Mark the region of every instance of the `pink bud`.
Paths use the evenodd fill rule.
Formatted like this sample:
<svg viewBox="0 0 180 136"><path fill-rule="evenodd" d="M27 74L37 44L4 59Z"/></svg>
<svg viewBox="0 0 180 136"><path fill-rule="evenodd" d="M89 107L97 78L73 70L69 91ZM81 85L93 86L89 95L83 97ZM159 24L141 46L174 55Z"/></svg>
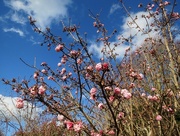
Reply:
<svg viewBox="0 0 180 136"><path fill-rule="evenodd" d="M47 70L43 69L40 71L44 74L48 73L47 72Z"/></svg>
<svg viewBox="0 0 180 136"><path fill-rule="evenodd" d="M98 71L102 70L102 65L103 64L99 63L97 65L96 63L95 69Z"/></svg>
<svg viewBox="0 0 180 136"><path fill-rule="evenodd" d="M74 129L73 128L74 123L70 121L64 121L64 123L65 123L68 130Z"/></svg>
<svg viewBox="0 0 180 136"><path fill-rule="evenodd" d="M38 94L39 93L41 95L43 95L44 94L46 90L44 86L41 85L39 88Z"/></svg>
<svg viewBox="0 0 180 136"><path fill-rule="evenodd" d="M56 46L55 51L58 52L62 51L63 49L63 45L58 44L60 45Z"/></svg>
<svg viewBox="0 0 180 136"><path fill-rule="evenodd" d="M151 91L155 91L157 89L153 87L152 86Z"/></svg>
<svg viewBox="0 0 180 136"><path fill-rule="evenodd" d="M77 56L78 52L76 50L72 50L71 52L70 50L70 55L73 56Z"/></svg>
<svg viewBox="0 0 180 136"><path fill-rule="evenodd" d="M110 130L107 134L109 135L113 135L114 136L115 134L114 130Z"/></svg>
<svg viewBox="0 0 180 136"><path fill-rule="evenodd" d="M120 119L124 118L124 112L119 112L118 117Z"/></svg>
<svg viewBox="0 0 180 136"><path fill-rule="evenodd" d="M19 98L17 98L15 106L19 109L23 108L24 106L24 104L23 99Z"/></svg>
<svg viewBox="0 0 180 136"><path fill-rule="evenodd" d="M87 70L92 71L93 71L93 67L91 65L87 67Z"/></svg>
<svg viewBox="0 0 180 136"><path fill-rule="evenodd" d="M115 87L117 88L114 88L114 93L118 95L118 93L119 95L121 91L119 87Z"/></svg>
<svg viewBox="0 0 180 136"><path fill-rule="evenodd" d="M103 103L99 103L98 106L99 109L103 109L104 107Z"/></svg>
<svg viewBox="0 0 180 136"><path fill-rule="evenodd" d="M109 98L109 102L113 102L115 98L114 96L110 96Z"/></svg>
<svg viewBox="0 0 180 136"><path fill-rule="evenodd" d="M104 70L108 70L109 66L110 65L106 62L102 64L102 69Z"/></svg>
<svg viewBox="0 0 180 136"><path fill-rule="evenodd" d="M58 63L57 66L59 67L63 64L60 63Z"/></svg>
<svg viewBox="0 0 180 136"><path fill-rule="evenodd" d="M157 121L161 121L162 120L162 116L161 115L157 115L156 118Z"/></svg>

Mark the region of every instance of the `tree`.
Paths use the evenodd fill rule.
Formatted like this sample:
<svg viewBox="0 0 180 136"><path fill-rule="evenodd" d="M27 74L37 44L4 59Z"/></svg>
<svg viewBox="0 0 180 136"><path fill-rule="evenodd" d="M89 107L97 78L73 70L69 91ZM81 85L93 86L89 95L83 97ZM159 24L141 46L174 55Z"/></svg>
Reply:
<svg viewBox="0 0 180 136"><path fill-rule="evenodd" d="M88 49L88 42L80 35L78 26L74 25L66 25L62 22L64 33L70 36L72 40L69 44L64 42L60 36L54 36L49 27L44 31L40 30L36 25L36 21L31 17L29 17L30 24L33 26L35 32L41 34L44 38L43 44L47 45L49 49L55 49L61 58L61 62L58 65L59 69L55 71L45 62L41 63L42 68L32 66L23 61L28 66L35 69L32 80L29 81L25 80L19 83L16 79L10 80L2 79L4 83L9 85L19 93L20 97L17 102L17 108L22 108L24 101L29 101L45 107L44 113L50 113L58 117L61 125L54 130L53 123L49 126L53 127L50 131L71 135L89 135L93 136L110 135L175 135L180 135L179 129L179 98L180 86L179 88L180 78L179 43L174 40L172 29L173 25L180 17L178 13L174 12L175 0L171 12L165 9L171 2L159 0L155 0L150 4L145 7L146 13L140 17L131 15L128 11L122 0L119 0L120 3L132 21L128 22L129 29L134 29L139 33L147 36L141 46L138 46L133 43L133 39L137 34L127 37L123 36L119 37L119 41L115 42L111 42L111 38L116 35L116 30L109 34L105 26L100 20L98 15L96 16L90 12L91 16L94 21L93 25L101 35L96 41L102 43L103 47L102 51L103 57L98 61ZM116 50L121 44L126 44L130 46L127 48L123 59L118 59ZM141 28L137 21L142 18L146 20L146 28ZM47 127L45 122L37 133L42 133L43 127ZM156 34L156 37L149 36L152 32ZM55 87L51 86L51 82L57 83ZM18 132L17 135L25 132ZM138 7L143 7L141 3Z"/></svg>

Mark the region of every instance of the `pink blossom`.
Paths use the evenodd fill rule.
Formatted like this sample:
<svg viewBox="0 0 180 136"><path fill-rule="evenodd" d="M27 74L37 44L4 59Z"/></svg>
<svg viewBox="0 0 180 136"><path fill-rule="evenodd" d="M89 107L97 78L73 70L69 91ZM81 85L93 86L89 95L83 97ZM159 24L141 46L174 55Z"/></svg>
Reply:
<svg viewBox="0 0 180 136"><path fill-rule="evenodd" d="M106 134L111 135L115 135L115 134L114 130L111 130Z"/></svg>
<svg viewBox="0 0 180 136"><path fill-rule="evenodd" d="M55 80L54 77L50 76L48 76L48 80Z"/></svg>
<svg viewBox="0 0 180 136"><path fill-rule="evenodd" d="M91 131L91 136L102 136L102 134L101 133L97 133L93 131Z"/></svg>
<svg viewBox="0 0 180 136"><path fill-rule="evenodd" d="M72 76L72 73L70 72L69 71L68 76Z"/></svg>
<svg viewBox="0 0 180 136"><path fill-rule="evenodd" d="M79 132L83 127L83 123L80 121L75 123L74 123L73 127L75 132Z"/></svg>
<svg viewBox="0 0 180 136"><path fill-rule="evenodd" d="M140 75L139 73L137 77L140 81L141 80L145 77L144 76L141 72Z"/></svg>
<svg viewBox="0 0 180 136"><path fill-rule="evenodd" d="M77 64L79 64L79 65L83 62L82 59L77 59Z"/></svg>
<svg viewBox="0 0 180 136"><path fill-rule="evenodd" d="M103 64L100 63L96 64L95 68L97 71L101 71L102 69L102 65Z"/></svg>
<svg viewBox="0 0 180 136"><path fill-rule="evenodd" d="M24 103L22 98L17 98L15 106L19 109L23 108L24 107Z"/></svg>
<svg viewBox="0 0 180 136"><path fill-rule="evenodd" d="M37 93L37 88L38 87L34 86L30 88L30 92L32 95L36 95Z"/></svg>
<svg viewBox="0 0 180 136"><path fill-rule="evenodd" d="M175 19L179 19L180 17L179 13L177 13L173 12L171 15L171 17Z"/></svg>
<svg viewBox="0 0 180 136"><path fill-rule="evenodd" d="M115 87L117 88L114 88L114 93L118 95L118 93L119 95L121 91L119 87Z"/></svg>
<svg viewBox="0 0 180 136"><path fill-rule="evenodd" d="M144 97L147 95L144 93L142 93L141 96Z"/></svg>
<svg viewBox="0 0 180 136"><path fill-rule="evenodd" d="M66 69L64 67L61 71L61 75L63 75L66 71Z"/></svg>
<svg viewBox="0 0 180 136"><path fill-rule="evenodd" d="M90 91L90 93L91 95L96 94L97 90L96 88L92 88Z"/></svg>
<svg viewBox="0 0 180 136"><path fill-rule="evenodd" d="M48 73L47 72L47 70L43 69L40 71L44 74Z"/></svg>
<svg viewBox="0 0 180 136"><path fill-rule="evenodd" d="M104 88L106 91L112 91L112 88L109 86L108 86Z"/></svg>
<svg viewBox="0 0 180 136"><path fill-rule="evenodd" d="M136 86L134 85L136 84L132 83L130 84L130 88L132 88Z"/></svg>
<svg viewBox="0 0 180 136"><path fill-rule="evenodd" d="M158 101L159 99L159 97L155 95L156 96L153 96L149 95L148 98L149 100L154 101Z"/></svg>
<svg viewBox="0 0 180 136"><path fill-rule="evenodd" d="M161 3L160 2L159 7L162 7L164 5Z"/></svg>
<svg viewBox="0 0 180 136"><path fill-rule="evenodd" d="M73 56L77 56L78 52L76 50L72 50L71 52L70 50L70 55Z"/></svg>
<svg viewBox="0 0 180 136"><path fill-rule="evenodd" d="M103 109L104 107L103 103L99 103L98 106L99 109Z"/></svg>
<svg viewBox="0 0 180 136"><path fill-rule="evenodd" d="M150 100L152 100L154 98L150 95L149 95L146 97Z"/></svg>
<svg viewBox="0 0 180 136"><path fill-rule="evenodd" d="M36 79L37 79L39 75L38 72L35 72L33 76L35 80Z"/></svg>
<svg viewBox="0 0 180 136"><path fill-rule="evenodd" d="M124 117L124 112L119 112L118 117L118 119L123 119Z"/></svg>
<svg viewBox="0 0 180 136"><path fill-rule="evenodd" d="M48 64L45 62L43 62L42 61L41 66L44 66Z"/></svg>
<svg viewBox="0 0 180 136"><path fill-rule="evenodd" d="M63 121L64 117L63 115L58 114L57 118L59 121Z"/></svg>
<svg viewBox="0 0 180 136"><path fill-rule="evenodd" d="M113 102L115 98L114 96L110 96L109 99L110 102Z"/></svg>
<svg viewBox="0 0 180 136"><path fill-rule="evenodd" d="M69 130L73 129L73 127L74 123L70 121L66 121L66 119L64 122L66 126L67 129Z"/></svg>
<svg viewBox="0 0 180 136"><path fill-rule="evenodd" d="M135 78L137 75L137 73L133 72L132 73L131 71L130 76Z"/></svg>
<svg viewBox="0 0 180 136"><path fill-rule="evenodd" d="M57 66L59 67L63 64L60 63L58 63Z"/></svg>
<svg viewBox="0 0 180 136"><path fill-rule="evenodd" d="M65 64L66 63L66 59L62 58L61 61L62 64Z"/></svg>
<svg viewBox="0 0 180 136"><path fill-rule="evenodd" d="M129 93L125 93L123 94L124 98L129 99L132 97L132 94L128 92Z"/></svg>
<svg viewBox="0 0 180 136"><path fill-rule="evenodd" d="M153 87L152 86L151 91L155 91L157 89Z"/></svg>
<svg viewBox="0 0 180 136"><path fill-rule="evenodd" d="M108 70L109 66L110 65L106 62L102 64L102 69L104 70Z"/></svg>
<svg viewBox="0 0 180 136"><path fill-rule="evenodd" d="M121 94L129 93L130 92L126 89L122 89L121 92Z"/></svg>
<svg viewBox="0 0 180 136"><path fill-rule="evenodd" d="M92 88L90 91L90 99L95 100L95 97L97 90L96 88Z"/></svg>
<svg viewBox="0 0 180 136"><path fill-rule="evenodd" d="M59 44L60 45L56 46L55 51L58 52L59 52L63 50L63 45Z"/></svg>
<svg viewBox="0 0 180 136"><path fill-rule="evenodd" d="M43 95L45 93L46 89L42 84L39 88L38 94L39 93L41 95Z"/></svg>
<svg viewBox="0 0 180 136"><path fill-rule="evenodd" d="M156 118L157 121L161 121L162 120L162 116L161 115L157 115Z"/></svg>
<svg viewBox="0 0 180 136"><path fill-rule="evenodd" d="M92 67L91 65L86 68L88 69L86 70L93 71L93 65Z"/></svg>
<svg viewBox="0 0 180 136"><path fill-rule="evenodd" d="M96 27L97 27L97 23L95 22L93 22L93 26Z"/></svg>
<svg viewBox="0 0 180 136"><path fill-rule="evenodd" d="M132 95L127 89L123 89L121 90L121 94L122 94L124 98L129 99L133 96Z"/></svg>
<svg viewBox="0 0 180 136"><path fill-rule="evenodd" d="M62 80L66 80L67 78L67 76L63 76L62 79Z"/></svg>

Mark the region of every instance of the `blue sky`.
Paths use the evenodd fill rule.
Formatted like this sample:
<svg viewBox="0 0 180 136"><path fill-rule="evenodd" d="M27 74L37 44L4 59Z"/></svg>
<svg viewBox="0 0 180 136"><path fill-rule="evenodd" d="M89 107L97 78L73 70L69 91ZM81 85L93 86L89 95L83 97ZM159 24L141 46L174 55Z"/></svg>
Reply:
<svg viewBox="0 0 180 136"><path fill-rule="evenodd" d="M41 47L40 44L43 40L42 36L40 36L36 33L34 33L28 21L28 16L30 15L37 20L37 26L43 29L47 26L51 28L54 33L57 34L62 35L62 25L60 20L63 20L65 24L68 23L69 18L71 18L71 24L80 24L80 34L87 32L88 36L87 36L90 46L90 50L96 50L97 56L98 58L100 55L98 51L101 47L100 43L97 48L96 45L95 40L97 37L96 29L93 26L93 19L89 15L89 8L94 15L101 11L100 18L110 33L115 29L117 29L119 35L123 34L126 36L128 36L130 32L126 25L128 19L124 11L119 4L117 0L1 0L0 3L0 56L0 78L5 78L10 79L14 77L21 79L26 78L28 79L33 73L34 69L28 68L25 64L21 62L19 58L21 58L27 62L28 64L33 65L35 56L36 58L36 66L40 67L41 62L46 62L55 69L57 64L60 60L58 55L53 49L48 52L46 46ZM132 2L132 0L126 0L125 3L127 7L131 7L131 11L134 16L139 15L145 12L138 12L142 10L137 7L140 2L144 3L145 6L149 1L143 1L137 0ZM11 91L10 88L4 85L0 81L0 94L6 96L16 96L16 94ZM117 52L123 55L124 51L127 47L122 46ZM142 40L142 36L134 40L134 44L139 44ZM139 20L139 24L142 26L144 25L143 21ZM115 36L112 42L116 42L117 38ZM175 11L178 11L177 8L175 8ZM131 33L135 33L133 30Z"/></svg>

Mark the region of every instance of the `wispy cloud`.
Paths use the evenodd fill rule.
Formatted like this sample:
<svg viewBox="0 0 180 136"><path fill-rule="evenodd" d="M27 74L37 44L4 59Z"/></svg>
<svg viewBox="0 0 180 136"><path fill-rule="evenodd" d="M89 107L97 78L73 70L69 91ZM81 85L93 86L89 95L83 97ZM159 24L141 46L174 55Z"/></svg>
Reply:
<svg viewBox="0 0 180 136"><path fill-rule="evenodd" d="M29 119L35 118L41 110L38 108L32 106L32 104L31 104L26 101L25 100L25 105L23 109L17 109L15 106L15 102L17 98L18 97L10 97L4 96L0 94L0 118L2 119L4 119L2 118L7 119L11 121L17 121L18 118L19 121L28 116L31 118Z"/></svg>
<svg viewBox="0 0 180 136"><path fill-rule="evenodd" d="M31 16L37 21L38 26L42 28L43 29L46 27L51 25L51 23L55 20L61 19L66 16L68 15L68 6L70 6L72 2L72 0L34 0L23 0L25 1L19 0L4 0L6 6L10 7L16 14L12 14L12 16L11 16L13 21L18 22L24 23L24 18L22 21L22 18L18 18L18 15L23 13L26 17Z"/></svg>
<svg viewBox="0 0 180 136"><path fill-rule="evenodd" d="M113 4L110 9L109 14L110 16L112 14L117 10L121 8L119 4Z"/></svg>
<svg viewBox="0 0 180 136"><path fill-rule="evenodd" d="M6 32L13 32L17 33L21 36L24 36L24 32L19 29L15 28L4 28L3 31Z"/></svg>
<svg viewBox="0 0 180 136"><path fill-rule="evenodd" d="M152 37L158 36L157 35L158 32L154 32L154 31L149 32L149 34L143 34L143 32L138 29L137 30L137 25L134 23L132 23L132 19L130 17L126 17L123 19L123 23L120 27L120 32L116 38L116 40L112 41L110 47L113 47L115 43L120 43L115 49L114 53L116 53L119 55L116 57L121 58L124 56L125 52L125 51L129 46L129 45L121 43L120 42L118 39L123 36L124 38L129 39L131 36L132 38L132 43L133 45L132 50L134 50L138 47L141 46L145 39L149 37L149 36ZM149 25L150 24L153 22L153 19L149 19L145 20L146 19L142 18L142 15L148 16L149 14L146 12L139 12L135 13L132 13L131 16L133 19L137 18L135 21L143 31L149 30L148 29L147 20ZM89 50L94 53L100 58L103 55L101 51L104 47L104 44L102 43L98 43L92 42L90 47Z"/></svg>
<svg viewBox="0 0 180 136"><path fill-rule="evenodd" d="M12 14L11 15L11 20L17 23L24 25L27 21L28 20L24 17L22 16L24 15L21 15L16 12Z"/></svg>

